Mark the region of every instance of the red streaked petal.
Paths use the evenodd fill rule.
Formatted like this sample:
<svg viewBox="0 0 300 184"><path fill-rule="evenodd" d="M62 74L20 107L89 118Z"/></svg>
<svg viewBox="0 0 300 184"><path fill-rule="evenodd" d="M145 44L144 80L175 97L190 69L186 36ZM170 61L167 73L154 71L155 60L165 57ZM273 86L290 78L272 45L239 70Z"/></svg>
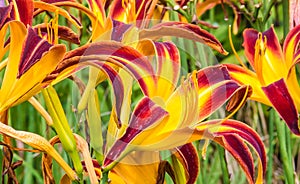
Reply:
<svg viewBox="0 0 300 184"><path fill-rule="evenodd" d="M0 7L0 29L1 29L6 21L9 17L9 15L12 9L12 3L11 3L6 7Z"/></svg>
<svg viewBox="0 0 300 184"><path fill-rule="evenodd" d="M87 0L87 1L89 5L89 6L96 15L101 27L104 27L105 22L106 18L105 9L104 11L103 1L99 0Z"/></svg>
<svg viewBox="0 0 300 184"><path fill-rule="evenodd" d="M20 61L19 65L18 74L17 78L19 78L37 62L38 62L45 53L49 51L52 46L51 44L50 44L45 40L41 38L35 33L33 29L29 27L28 29L28 33L24 43Z"/></svg>
<svg viewBox="0 0 300 184"><path fill-rule="evenodd" d="M243 46L245 47L245 53L248 58L250 63L256 72L259 80L263 85L272 83L274 81L286 76L288 71L288 67L284 61L284 56L277 36L273 27L262 33L258 33L255 29L246 29L243 34L244 40Z"/></svg>
<svg viewBox="0 0 300 184"><path fill-rule="evenodd" d="M258 39L258 31L254 29L250 28L251 29L245 29L243 33L244 42L243 45L245 50L245 54L249 61L252 66L253 67L254 67L254 63L255 49L256 40Z"/></svg>
<svg viewBox="0 0 300 184"><path fill-rule="evenodd" d="M298 58L299 58L299 47L298 49L300 38L300 25L294 27L288 34L284 42L283 48L283 52L285 57L285 61L288 67L292 67L293 64L295 59Z"/></svg>
<svg viewBox="0 0 300 184"><path fill-rule="evenodd" d="M85 45L77 49L73 50L66 54L64 60L57 68L52 74L53 75L59 74L64 70L73 65L74 66L83 65L88 62L93 63L96 65L101 65L106 62L109 62L123 68L133 75L139 83L144 94L148 96L150 89L155 88L156 80L154 76L154 72L150 62L148 61L146 57L133 48L129 46L124 46L123 44L116 42L108 42L99 42Z"/></svg>
<svg viewBox="0 0 300 184"><path fill-rule="evenodd" d="M24 24L26 27L27 25L27 24L31 26L32 25L33 15L34 6L33 5L33 0L17 0L16 2L20 19Z"/></svg>
<svg viewBox="0 0 300 184"><path fill-rule="evenodd" d="M192 184L196 182L199 172L199 166L200 168L199 162L198 153L196 149L191 142L182 146L175 148L177 152L175 154L181 162L183 165L188 175L188 177L187 184Z"/></svg>
<svg viewBox="0 0 300 184"><path fill-rule="evenodd" d="M180 62L179 53L177 48L173 43L169 42L164 42L162 43L158 42L154 42L155 50L156 50L157 62L156 76L158 77L156 92L154 95L162 97L165 100L167 100L171 94L175 89L179 78L180 70Z"/></svg>
<svg viewBox="0 0 300 184"><path fill-rule="evenodd" d="M109 17L111 17L116 20L126 23L131 23L136 22L137 27L139 27L143 25L143 21L147 17L152 14L153 7L156 5L157 0L152 1L146 0L127 1L121 0L117 0L113 1L110 7Z"/></svg>
<svg viewBox="0 0 300 184"><path fill-rule="evenodd" d="M156 88L151 88L151 93L149 93L149 98L158 97L166 101L173 92L177 85L180 72L180 59L178 50L176 46L171 42L156 42L148 39L144 40L138 42L136 49L145 55L149 57L150 61L152 61L152 65L156 67L155 75L157 80L157 84Z"/></svg>
<svg viewBox="0 0 300 184"><path fill-rule="evenodd" d="M219 142L227 151L229 151L238 162L241 166L245 172L247 179L250 180L249 183L254 183L255 179L255 175L254 170L255 172L254 165L254 161L252 156L250 150L244 142L238 135L230 134L223 134L220 141L218 138L215 138L215 141Z"/></svg>
<svg viewBox="0 0 300 184"><path fill-rule="evenodd" d="M299 135L300 135L300 129L298 123L298 112L296 108L295 103L289 92L286 84L283 78L265 87L261 87L271 102L273 106L287 124L290 129L294 134Z"/></svg>
<svg viewBox="0 0 300 184"><path fill-rule="evenodd" d="M140 32L139 37L140 35L140 39L152 39L156 40L162 37L167 36L171 36L180 37L193 40L199 42L206 44L212 48L216 50L222 54L227 54L226 50L225 50L220 42L211 34L205 30L200 28L199 26L191 24L179 22L164 22L166 23L161 23L154 26L150 29L144 29Z"/></svg>
<svg viewBox="0 0 300 184"><path fill-rule="evenodd" d="M218 66L208 67L197 72L198 89L199 107L199 120L203 120L218 109L222 105L233 95L240 86L236 82L231 80L227 68L224 66L220 65Z"/></svg>
<svg viewBox="0 0 300 184"><path fill-rule="evenodd" d="M206 132L208 134L207 130L212 133L214 137L212 141L215 141L221 145L230 152L239 163L242 167L246 174L249 183L254 183L255 179L255 175L253 169L253 163L249 163L249 159L251 162L252 158L251 153L244 142L251 146L256 153L259 159L257 176L256 183L260 183L263 182L263 177L265 176L267 159L266 161L266 154L263 142L261 141L260 137L252 128L245 124L241 122L234 120L229 119L224 121L220 120L214 120L202 123L201 123L196 127L197 131L201 130ZM203 133L199 132L199 136L203 136Z"/></svg>
<svg viewBox="0 0 300 184"><path fill-rule="evenodd" d="M129 149L131 148L127 148L135 145L130 145L130 142L139 134L143 131L148 128L152 125L158 122L168 115L168 113L149 99L148 97L144 97L137 105L134 110L131 116L131 118L129 124L123 136L115 142L108 152L105 158L103 166L105 168L112 164L123 157L124 156L128 153L128 150L126 152L126 148ZM136 139L135 142L136 144Z"/></svg>
<svg viewBox="0 0 300 184"><path fill-rule="evenodd" d="M264 32L263 31L263 36L266 36L267 40L267 44L266 46L268 51L269 49L270 53L269 54L267 50L267 52L268 55L273 55L273 56L278 58L279 62L283 63L283 55L281 46L279 42L279 40L276 34L273 25L271 28Z"/></svg>
<svg viewBox="0 0 300 184"><path fill-rule="evenodd" d="M122 22L116 20L112 20L113 24L113 28L111 38L112 40L120 42L122 41L123 37L127 30L129 30L130 26L131 27L133 26L130 24L126 24Z"/></svg>
<svg viewBox="0 0 300 184"><path fill-rule="evenodd" d="M118 119L118 125L121 126L121 122L122 123L119 118L120 116L122 106L124 98L124 85L126 85L122 80L115 69L109 65L107 64L103 64L102 67L105 72L109 78L111 83L113 87L114 93L113 97L115 98L114 103L115 103L114 108L116 108L116 111Z"/></svg>
<svg viewBox="0 0 300 184"><path fill-rule="evenodd" d="M231 64L224 64L227 68L229 72L231 79L236 81L237 82L242 85L250 85L252 89L252 94L250 97L250 99L258 101L267 105L271 105L270 101L268 99L261 88L262 86L260 82L257 77L256 73L255 73L250 70L244 68L237 65Z"/></svg>

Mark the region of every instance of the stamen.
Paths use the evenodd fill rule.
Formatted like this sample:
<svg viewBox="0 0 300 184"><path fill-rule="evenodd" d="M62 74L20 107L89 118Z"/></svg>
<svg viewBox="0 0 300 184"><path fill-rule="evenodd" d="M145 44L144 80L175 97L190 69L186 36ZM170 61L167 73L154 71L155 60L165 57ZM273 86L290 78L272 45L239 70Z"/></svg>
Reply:
<svg viewBox="0 0 300 184"><path fill-rule="evenodd" d="M244 69L248 70L248 69L243 62L237 53L235 49L232 41L231 26L230 24L228 30L229 36L229 40L231 48L236 58L242 66Z"/></svg>
<svg viewBox="0 0 300 184"><path fill-rule="evenodd" d="M55 11L55 16L52 22L52 28L54 33L53 37L54 35L54 44L58 44L58 19L59 13L58 15L58 10Z"/></svg>
<svg viewBox="0 0 300 184"><path fill-rule="evenodd" d="M258 38L255 45L255 53L254 60L255 60L254 64L254 68L257 74L257 76L262 85L265 85L265 82L263 76L263 69L264 57L266 49L266 37L263 38L263 37L262 33L259 33L258 36Z"/></svg>

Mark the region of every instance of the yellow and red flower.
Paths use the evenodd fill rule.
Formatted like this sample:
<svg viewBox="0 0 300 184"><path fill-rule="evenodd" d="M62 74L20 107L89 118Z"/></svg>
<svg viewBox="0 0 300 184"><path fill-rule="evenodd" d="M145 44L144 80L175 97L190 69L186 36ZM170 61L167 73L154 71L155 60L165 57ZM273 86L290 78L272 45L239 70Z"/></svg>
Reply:
<svg viewBox="0 0 300 184"><path fill-rule="evenodd" d="M270 106L273 106L282 118L287 124L290 130L296 135L300 135L300 128L298 120L298 115L300 107L300 90L296 72L295 66L299 61L299 47L298 49L300 34L300 25L291 30L285 40L282 48L273 27L266 31L261 33L253 29L246 29L243 34L244 38L244 42L245 54L249 62L253 69L253 71L247 68L243 64L243 68L237 65L227 64L226 65L232 78L241 84L251 85L253 89L253 93L250 98Z"/></svg>

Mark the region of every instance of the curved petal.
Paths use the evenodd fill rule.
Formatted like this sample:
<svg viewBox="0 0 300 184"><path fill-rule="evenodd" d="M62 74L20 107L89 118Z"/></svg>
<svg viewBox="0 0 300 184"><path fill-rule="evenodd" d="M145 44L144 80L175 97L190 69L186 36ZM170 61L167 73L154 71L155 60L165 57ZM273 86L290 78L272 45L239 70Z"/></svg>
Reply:
<svg viewBox="0 0 300 184"><path fill-rule="evenodd" d="M213 67L208 67L197 72L198 89L198 96L199 102L198 107L199 111L199 120L202 120L206 118L214 112L230 98L236 91L240 86L235 82L231 80L230 76L226 67L221 65Z"/></svg>
<svg viewBox="0 0 300 184"><path fill-rule="evenodd" d="M179 53L177 48L173 43L169 42L165 42L161 43L157 42L154 42L154 46L156 51L157 60L157 64L156 75L158 77L157 86L157 90L156 95L161 97L165 100L169 99L168 98L174 90L176 88L179 77L180 71L180 62Z"/></svg>
<svg viewBox="0 0 300 184"><path fill-rule="evenodd" d="M20 60L17 78L19 78L26 72L35 64L36 64L45 53L49 51L52 45L48 43L45 39L43 39L35 33L35 31L30 27L29 27L27 32L28 32L24 42Z"/></svg>
<svg viewBox="0 0 300 184"><path fill-rule="evenodd" d="M137 48L140 52L149 57L155 57L152 65L156 66L156 70L155 74L157 79L157 84L156 88L151 89L152 93L148 95L151 98L155 98L162 99L165 103L170 96L176 88L178 82L180 71L180 60L179 53L177 47L173 43L169 42L155 42L151 40L142 40L137 44Z"/></svg>
<svg viewBox="0 0 300 184"><path fill-rule="evenodd" d="M162 37L167 36L171 36L180 37L192 40L206 44L212 48L225 55L227 54L227 52L223 47L219 41L211 34L205 30L200 28L199 26L191 24L178 22L164 22L166 23L161 23L156 25L149 29L145 29L141 30L139 35L140 39L152 39L156 40Z"/></svg>
<svg viewBox="0 0 300 184"><path fill-rule="evenodd" d="M19 1L15 1L17 6L17 8L13 8L13 9L12 13L13 17L17 17L18 18L14 20L21 20L25 26L30 25L30 26L32 25L33 15L33 11L34 9L33 4L33 0L17 0Z"/></svg>
<svg viewBox="0 0 300 184"><path fill-rule="evenodd" d="M96 16L99 22L100 22L100 26L103 27L104 27L105 22L106 18L106 16L103 4L101 0L87 0L87 1L89 5L89 6L92 10Z"/></svg>
<svg viewBox="0 0 300 184"><path fill-rule="evenodd" d="M295 27L288 33L288 34L284 42L283 48L283 52L285 57L285 61L288 67L294 66L293 65L294 61L298 59L296 58L299 58L299 47L298 49L300 38L300 25L299 25Z"/></svg>
<svg viewBox="0 0 300 184"><path fill-rule="evenodd" d="M239 163L245 172L249 183L254 183L255 179L254 169L254 165L251 154L248 147L244 142L246 142L256 153L258 157L258 169L256 183L262 183L266 172L266 165L267 161L266 158L266 154L263 142L261 141L260 137L252 128L241 122L234 120L228 120L224 121L220 124L220 120L215 120L208 122L200 124L200 126L196 128L199 130L205 130L205 126L212 126L214 123L216 126L209 129L215 137L213 140L220 144L232 154Z"/></svg>
<svg viewBox="0 0 300 184"><path fill-rule="evenodd" d="M240 86L235 82L228 79L229 76L225 66L217 66L209 67L192 74L188 79L181 84L168 100L165 105L165 110L169 113L169 117L165 119L151 129L145 130L140 134L138 136L144 137L142 143L139 143L139 149L170 149L187 143L193 133L193 129L187 129L196 125L202 120L214 112L239 90ZM187 131L179 137L173 132L178 129L184 129ZM219 78L220 74L224 78ZM145 136L143 135L151 134L150 136ZM135 138L139 140L141 138Z"/></svg>
<svg viewBox="0 0 300 184"><path fill-rule="evenodd" d="M191 142L182 146L175 148L176 150L175 156L176 154L176 156L180 161L184 167L186 172L187 176L188 179L186 183L188 184L192 184L196 182L199 172L200 167L199 162L198 153L196 149Z"/></svg>
<svg viewBox="0 0 300 184"><path fill-rule="evenodd" d="M243 46L245 47L245 53L257 74L258 78L263 85L267 85L281 78L286 76L288 72L288 67L284 61L284 58L279 41L273 27L270 28L270 29L262 33L258 33L255 29L249 29L245 30L243 34L244 38L244 42Z"/></svg>
<svg viewBox="0 0 300 184"><path fill-rule="evenodd" d="M129 125L126 130L123 136L117 140L114 144L110 149L106 155L103 164L103 168L108 170L116 164L116 162L126 155L135 145L139 145L138 143L143 141L144 138L149 135L144 134L141 136L137 136L146 129L148 129L154 124L158 123L168 115L168 113L149 99L148 97L144 97L137 105L132 113ZM135 142L131 141L135 138Z"/></svg>
<svg viewBox="0 0 300 184"><path fill-rule="evenodd" d="M66 49L64 45L57 45L53 46L47 43L36 35L36 34L30 27L27 34L25 26L19 22L12 21L8 23L11 29L11 35L10 52L6 69L1 89L1 96L0 100L1 104L1 111L4 109L22 102L28 99L37 93L43 87L41 83L46 76L53 71L62 58L65 53ZM21 52L26 52L28 55L23 54L23 57ZM35 40L37 42L33 42L31 39Z"/></svg>
<svg viewBox="0 0 300 184"><path fill-rule="evenodd" d="M12 3L11 3L6 7L0 7L0 28L1 30L4 24L7 20L9 17L10 13L12 9Z"/></svg>
<svg viewBox="0 0 300 184"><path fill-rule="evenodd" d="M271 102L273 106L287 124L290 129L294 134L299 135L300 135L300 127L298 123L298 112L296 108L295 103L289 92L288 88L283 78L267 86L262 88L265 93Z"/></svg>
<svg viewBox="0 0 300 184"><path fill-rule="evenodd" d="M64 60L56 69L45 81L51 81L59 75L55 82L56 82L64 78L77 71L80 67L87 66L87 63L92 64L97 67L102 67L103 63L108 62L118 66L124 69L134 76L139 83L142 90L145 95L149 95L151 91L150 89L155 89L156 84L156 80L154 76L154 72L150 62L146 58L146 57L133 48L129 46L125 46L120 43L106 41L108 42L100 42L96 43L88 44L76 49L71 51L66 54Z"/></svg>
<svg viewBox="0 0 300 184"><path fill-rule="evenodd" d="M111 17L116 20L126 23L131 23L136 22L136 25L139 27L143 26L143 21L147 18L149 19L155 6L156 6L157 0L152 1L146 0L127 1L123 0L114 0L110 6L109 17Z"/></svg>
<svg viewBox="0 0 300 184"><path fill-rule="evenodd" d="M236 81L237 82L242 85L250 85L252 88L252 94L250 97L250 99L255 100L270 106L271 104L271 102L269 101L261 88L262 86L260 82L257 77L256 73L244 68L237 65L231 64L224 64L224 66L226 66L229 72L231 79Z"/></svg>
<svg viewBox="0 0 300 184"><path fill-rule="evenodd" d="M5 35L8 25L10 28L10 36L11 34L10 40L11 38L10 44L9 61L6 68L1 88L1 93L0 98L1 108L0 112L6 108L4 104L3 104L6 100L7 94L8 96L10 92L15 81L17 77L19 61L20 61L20 57L22 49L22 44L25 39L27 32L25 27L21 22L13 21L6 24L5 25L1 30L1 35ZM2 44L4 44L3 41Z"/></svg>

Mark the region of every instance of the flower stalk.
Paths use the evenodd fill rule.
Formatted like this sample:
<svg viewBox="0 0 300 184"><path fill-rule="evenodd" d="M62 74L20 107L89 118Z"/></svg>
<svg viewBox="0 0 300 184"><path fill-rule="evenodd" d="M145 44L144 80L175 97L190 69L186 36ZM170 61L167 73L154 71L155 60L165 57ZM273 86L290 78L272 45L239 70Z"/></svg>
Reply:
<svg viewBox="0 0 300 184"><path fill-rule="evenodd" d="M82 167L80 158L76 148L76 143L70 127L67 120L63 109L58 96L55 90L51 85L47 88L42 90L42 93L44 97L46 104L48 110L53 120L53 127L57 133L59 137L63 147L66 152L68 153L72 160L76 171L79 175L82 173L83 169Z"/></svg>

